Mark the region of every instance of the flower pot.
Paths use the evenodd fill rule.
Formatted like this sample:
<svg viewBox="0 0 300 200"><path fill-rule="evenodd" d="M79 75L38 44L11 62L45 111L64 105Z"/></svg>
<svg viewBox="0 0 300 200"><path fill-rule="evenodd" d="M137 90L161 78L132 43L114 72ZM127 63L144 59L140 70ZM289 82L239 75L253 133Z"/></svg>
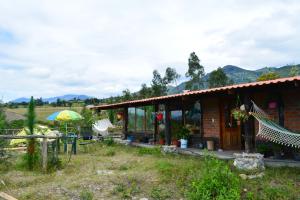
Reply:
<svg viewBox="0 0 300 200"><path fill-rule="evenodd" d="M293 152L294 160L299 161L300 161L300 151L295 151Z"/></svg>
<svg viewBox="0 0 300 200"><path fill-rule="evenodd" d="M180 142L180 148L184 148L183 149L187 148L187 140L185 139L181 139Z"/></svg>
<svg viewBox="0 0 300 200"><path fill-rule="evenodd" d="M172 145L175 145L177 148L179 145L179 141L177 139L173 139L172 141Z"/></svg>
<svg viewBox="0 0 300 200"><path fill-rule="evenodd" d="M281 151L275 151L273 152L274 154L274 158L277 159L283 159L283 156Z"/></svg>
<svg viewBox="0 0 300 200"><path fill-rule="evenodd" d="M207 148L209 151L213 151L214 149L214 141L210 140L208 141L207 142Z"/></svg>
<svg viewBox="0 0 300 200"><path fill-rule="evenodd" d="M160 145L164 145L165 144L165 140L163 139L159 139L159 143Z"/></svg>
<svg viewBox="0 0 300 200"><path fill-rule="evenodd" d="M241 125L241 121L239 120L237 120L237 125L240 126Z"/></svg>

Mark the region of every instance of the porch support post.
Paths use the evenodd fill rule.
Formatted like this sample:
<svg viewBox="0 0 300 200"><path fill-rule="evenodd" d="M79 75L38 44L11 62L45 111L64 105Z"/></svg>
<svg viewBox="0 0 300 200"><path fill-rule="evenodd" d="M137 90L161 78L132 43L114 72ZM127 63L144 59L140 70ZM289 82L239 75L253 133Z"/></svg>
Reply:
<svg viewBox="0 0 300 200"><path fill-rule="evenodd" d="M123 110L123 134L125 139L127 139L128 127L128 107L124 107Z"/></svg>
<svg viewBox="0 0 300 200"><path fill-rule="evenodd" d="M244 122L244 131L245 147L245 151L248 153L252 151L253 147L252 143L253 137L254 125L253 118L250 117L247 121ZM245 94L244 97L244 103L246 111L249 112L251 108L252 103L251 102L250 98L248 94Z"/></svg>
<svg viewBox="0 0 300 200"><path fill-rule="evenodd" d="M156 115L158 111L159 107L158 109L158 104L155 104L154 107L155 114L154 119L154 142L157 142L158 140L158 121Z"/></svg>
<svg viewBox="0 0 300 200"><path fill-rule="evenodd" d="M171 143L171 127L170 116L171 118L170 113L170 109L168 104L166 102L165 107L165 135L166 145L170 145Z"/></svg>

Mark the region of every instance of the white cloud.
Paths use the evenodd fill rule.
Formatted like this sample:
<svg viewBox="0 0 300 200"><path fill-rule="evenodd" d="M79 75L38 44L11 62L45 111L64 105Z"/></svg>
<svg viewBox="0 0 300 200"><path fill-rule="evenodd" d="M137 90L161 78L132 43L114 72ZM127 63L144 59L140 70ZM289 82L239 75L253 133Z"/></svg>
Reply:
<svg viewBox="0 0 300 200"><path fill-rule="evenodd" d="M208 72L218 67L231 64L252 69L265 66L278 66L286 64L299 62L300 49L299 45L300 21L297 15L300 10L300 1L239 1L231 0L221 1L183 1L179 0L159 1L138 0L118 1L79 0L75 1L34 1L0 0L0 32L7 32L4 39L0 37L0 69L1 75L0 96L4 95L5 100L31 95L44 97L69 93L82 93L99 97L105 97L119 93L126 88L137 90L143 82L150 83L153 69L158 69L162 72L168 66L175 67L183 75L187 68L187 60L190 53L195 50Z"/></svg>

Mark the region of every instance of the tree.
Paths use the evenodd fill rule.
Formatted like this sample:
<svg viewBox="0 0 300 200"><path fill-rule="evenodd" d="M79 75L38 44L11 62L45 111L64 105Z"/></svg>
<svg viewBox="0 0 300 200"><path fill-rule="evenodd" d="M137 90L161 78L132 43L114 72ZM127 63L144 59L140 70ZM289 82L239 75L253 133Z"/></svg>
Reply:
<svg viewBox="0 0 300 200"><path fill-rule="evenodd" d="M212 88L225 86L231 84L232 84L233 81L227 77L227 76L222 69L222 68L219 67L218 69L211 72L208 79L209 88Z"/></svg>
<svg viewBox="0 0 300 200"><path fill-rule="evenodd" d="M27 120L27 127L28 129L27 134L29 135L33 135L34 133L34 129L36 117L35 112L35 102L32 96L28 107ZM29 170L33 170L35 160L34 156L35 152L35 139L32 138L28 140L27 151L27 158L28 166Z"/></svg>
<svg viewBox="0 0 300 200"><path fill-rule="evenodd" d="M192 52L188 60L188 70L185 75L185 76L190 78L186 85L186 89L195 90L200 89L203 84L203 80L202 80L205 74L204 67L200 64L200 60L196 54L194 53L196 52Z"/></svg>
<svg viewBox="0 0 300 200"><path fill-rule="evenodd" d="M151 86L152 86L153 95L155 96L159 96L166 95L167 91L167 86L165 81L164 78L161 77L160 73L156 70L154 70L153 73L153 77Z"/></svg>
<svg viewBox="0 0 300 200"><path fill-rule="evenodd" d="M6 125L6 120L3 104L1 100L0 103L0 129L4 129ZM5 140L1 139L0 142L0 156L4 156L5 153L4 148L6 145L7 144ZM0 135L2 132L3 131L0 131Z"/></svg>
<svg viewBox="0 0 300 200"><path fill-rule="evenodd" d="M153 96L159 96L166 95L168 90L168 85L176 81L180 76L176 71L174 68L172 68L168 67L165 72L165 76L163 78L160 73L156 70L153 71L153 77L151 87Z"/></svg>
<svg viewBox="0 0 300 200"><path fill-rule="evenodd" d="M123 101L133 100L132 99L132 95L129 89L126 89L122 91L122 97Z"/></svg>
<svg viewBox="0 0 300 200"><path fill-rule="evenodd" d="M261 76L257 78L257 81L263 81L276 79L281 77L280 76L278 73L274 72L268 72L261 75Z"/></svg>
<svg viewBox="0 0 300 200"><path fill-rule="evenodd" d="M147 98L151 97L152 93L152 91L150 87L148 87L144 82L141 86L141 88L139 92L139 98Z"/></svg>
<svg viewBox="0 0 300 200"><path fill-rule="evenodd" d="M294 65L291 69L289 75L289 76L293 77L294 76L298 76L299 74L299 67L298 69L297 65Z"/></svg>
<svg viewBox="0 0 300 200"><path fill-rule="evenodd" d="M169 84L175 82L176 84L176 82L180 77L180 76L176 71L176 69L168 67L166 70L164 80L166 84Z"/></svg>

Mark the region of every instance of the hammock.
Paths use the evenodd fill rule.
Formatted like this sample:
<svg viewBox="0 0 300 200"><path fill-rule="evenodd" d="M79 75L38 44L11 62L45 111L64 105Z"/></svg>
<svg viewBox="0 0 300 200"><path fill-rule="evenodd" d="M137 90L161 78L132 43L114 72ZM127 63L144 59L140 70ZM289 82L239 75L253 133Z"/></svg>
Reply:
<svg viewBox="0 0 300 200"><path fill-rule="evenodd" d="M276 143L297 148L300 148L300 134L293 132L290 131L282 127L270 119L270 117L252 101L253 105L252 110L253 111L249 113L258 120L259 124L259 129L257 135L257 136L261 136L261 137Z"/></svg>

